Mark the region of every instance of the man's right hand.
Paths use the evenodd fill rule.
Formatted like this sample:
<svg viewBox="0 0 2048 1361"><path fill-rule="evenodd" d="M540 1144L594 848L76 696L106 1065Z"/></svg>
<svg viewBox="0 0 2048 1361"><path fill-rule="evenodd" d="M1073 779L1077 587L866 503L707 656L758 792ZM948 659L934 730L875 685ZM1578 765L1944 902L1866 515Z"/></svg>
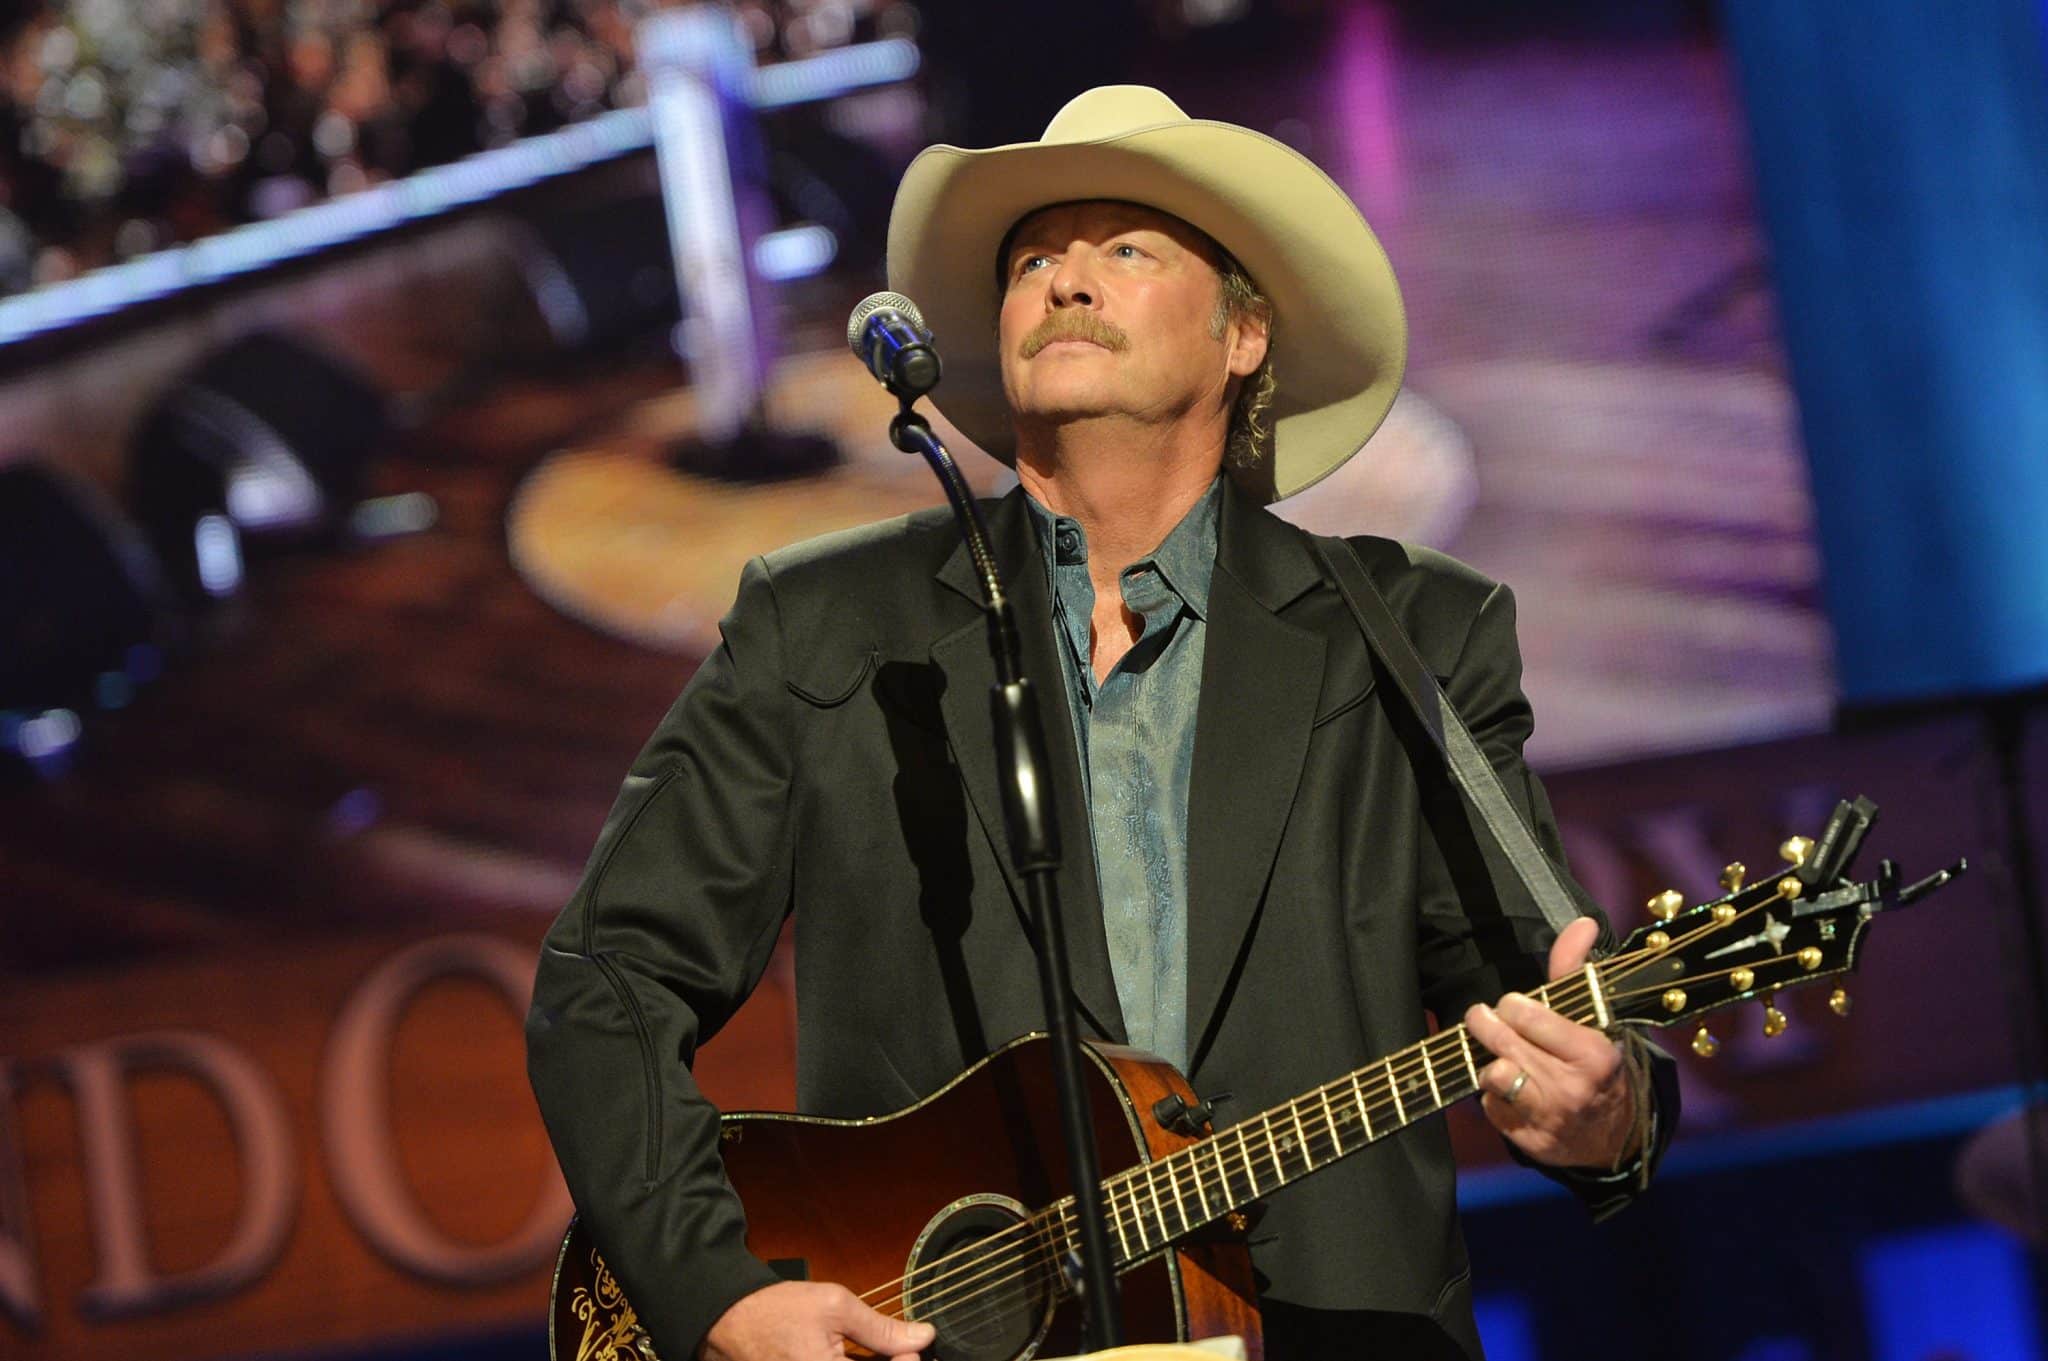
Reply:
<svg viewBox="0 0 2048 1361"><path fill-rule="evenodd" d="M711 1328L700 1351L700 1361L836 1361L847 1356L848 1342L895 1361L911 1361L936 1338L931 1325L890 1318L868 1307L844 1287L825 1283L781 1282L750 1293L731 1305Z"/></svg>

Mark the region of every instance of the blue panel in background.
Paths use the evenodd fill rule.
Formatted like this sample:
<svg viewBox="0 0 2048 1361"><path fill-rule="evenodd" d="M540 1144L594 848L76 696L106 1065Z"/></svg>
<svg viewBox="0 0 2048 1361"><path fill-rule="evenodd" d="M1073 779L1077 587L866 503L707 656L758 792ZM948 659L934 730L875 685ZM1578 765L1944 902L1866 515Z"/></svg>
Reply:
<svg viewBox="0 0 2048 1361"><path fill-rule="evenodd" d="M1478 1329L1489 1361L1540 1361L1533 1316L1528 1302L1519 1296L1499 1293L1479 1296L1475 1299L1474 1308Z"/></svg>
<svg viewBox="0 0 2048 1361"><path fill-rule="evenodd" d="M1873 1361L1931 1361L1936 1358L1956 1358L1960 1361L2038 1361L2042 1354L2041 1322L2033 1300L2027 1263L2016 1241L1998 1230L1973 1226L1960 1226L1881 1238L1870 1243L1861 1254L1860 1270Z"/></svg>
<svg viewBox="0 0 2048 1361"><path fill-rule="evenodd" d="M1855 706L2029 689L2048 682L2048 248L2048 56L2042 0L1722 0L1748 112L1762 215L1769 233L1786 343L1807 447L1843 698Z"/></svg>

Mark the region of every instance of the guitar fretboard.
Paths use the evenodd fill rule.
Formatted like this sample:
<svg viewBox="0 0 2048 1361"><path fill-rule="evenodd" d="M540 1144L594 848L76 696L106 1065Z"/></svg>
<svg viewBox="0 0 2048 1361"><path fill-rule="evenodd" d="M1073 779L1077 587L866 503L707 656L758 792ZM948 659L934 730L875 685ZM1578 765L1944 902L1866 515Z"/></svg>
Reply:
<svg viewBox="0 0 2048 1361"><path fill-rule="evenodd" d="M1168 1155L1104 1179L1105 1220L1119 1271L1160 1251L1223 1216L1478 1092L1480 1071L1492 1058L1460 1022L1404 1049ZM1073 1245L1078 1236L1071 1196L1041 1213L1040 1236ZM1557 1008L1571 1020L1599 1024L1597 985L1573 1005ZM1553 1005L1547 986L1532 994L1547 1006Z"/></svg>

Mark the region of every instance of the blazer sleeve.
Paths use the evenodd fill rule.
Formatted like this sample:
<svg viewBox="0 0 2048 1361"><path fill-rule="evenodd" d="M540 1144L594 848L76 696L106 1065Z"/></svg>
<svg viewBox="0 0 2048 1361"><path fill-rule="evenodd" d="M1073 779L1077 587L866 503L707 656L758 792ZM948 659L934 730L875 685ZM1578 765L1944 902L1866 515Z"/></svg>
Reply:
<svg viewBox="0 0 2048 1361"><path fill-rule="evenodd" d="M1424 793L1435 842L1424 856L1420 932L1424 1000L1441 1020L1454 1021L1474 1002L1492 1003L1509 990L1529 990L1544 981L1553 931L1486 838L1482 823L1470 815L1448 776ZM1542 785L1523 759L1523 747L1534 726L1531 708L1522 690L1513 596L1507 586L1494 584L1478 608L1450 676L1439 679L1543 851L1564 871L1562 878L1583 912L1600 924L1596 954L1613 948L1617 940L1606 915L1569 873L1559 828ZM1645 1189L1676 1127L1680 1104L1676 1064L1666 1052L1636 1036L1623 1047L1648 1123L1642 1152L1634 1163L1620 1168L1558 1168L1534 1162L1509 1143L1509 1154L1571 1189L1598 1219L1614 1213Z"/></svg>
<svg viewBox="0 0 2048 1361"><path fill-rule="evenodd" d="M701 666L632 764L574 894L544 939L526 1031L530 1082L578 1212L663 1356L688 1361L715 1320L737 1299L779 1278L744 1247L745 1220L719 1155L718 1113L697 1086L687 1065L759 982L790 900L790 724L777 605L768 570L758 558L745 569L733 609L721 625L722 645Z"/></svg>

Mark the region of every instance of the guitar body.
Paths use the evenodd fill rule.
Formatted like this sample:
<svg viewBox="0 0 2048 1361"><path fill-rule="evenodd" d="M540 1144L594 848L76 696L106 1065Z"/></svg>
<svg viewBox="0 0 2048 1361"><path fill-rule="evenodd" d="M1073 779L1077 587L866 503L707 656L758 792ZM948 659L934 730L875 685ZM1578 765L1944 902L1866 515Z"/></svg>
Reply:
<svg viewBox="0 0 2048 1361"><path fill-rule="evenodd" d="M1022 1218L1070 1195L1049 1040L1031 1035L1005 1046L926 1100L894 1115L854 1121L757 1112L724 1116L721 1132L726 1173L746 1208L749 1250L791 1278L842 1283L885 1312L926 1319L940 1328L934 1361L1019 1361L1035 1355L1068 1355L1081 1350L1079 1306L1048 1290L1049 1276L970 1254L964 1268L924 1274L933 1281L905 1298L896 1293L907 1270L984 1242L1015 1242ZM1245 1337L1252 1357L1260 1356L1258 1317L1248 1254L1234 1231L1201 1233L1126 1271L1121 1282L1126 1342L1181 1341L1233 1334ZM1184 1079L1167 1063L1129 1048L1083 1045L1083 1064L1103 1175L1164 1157L1196 1141L1160 1125L1153 1104L1174 1093L1196 1104ZM564 1243L551 1298L550 1349L554 1361L590 1361L651 1355L652 1348L636 1344L633 1310L578 1223Z"/></svg>

